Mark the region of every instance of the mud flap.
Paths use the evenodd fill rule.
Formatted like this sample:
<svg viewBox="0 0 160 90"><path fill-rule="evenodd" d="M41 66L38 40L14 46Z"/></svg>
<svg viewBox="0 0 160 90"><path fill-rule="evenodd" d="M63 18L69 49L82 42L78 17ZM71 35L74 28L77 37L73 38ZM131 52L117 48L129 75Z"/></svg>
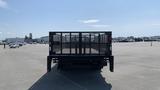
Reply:
<svg viewBox="0 0 160 90"><path fill-rule="evenodd" d="M114 72L114 57L112 55L109 60L109 68L111 72Z"/></svg>
<svg viewBox="0 0 160 90"><path fill-rule="evenodd" d="M49 57L47 57L47 72L50 72L51 70L51 63L52 59L51 61Z"/></svg>

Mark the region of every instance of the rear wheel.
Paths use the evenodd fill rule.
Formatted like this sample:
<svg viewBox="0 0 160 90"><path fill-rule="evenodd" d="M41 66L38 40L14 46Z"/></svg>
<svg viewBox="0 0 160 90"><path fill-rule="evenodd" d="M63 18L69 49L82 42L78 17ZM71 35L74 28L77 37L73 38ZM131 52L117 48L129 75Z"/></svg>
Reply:
<svg viewBox="0 0 160 90"><path fill-rule="evenodd" d="M111 72L114 72L114 57L112 56L109 58L109 62L110 66L109 67Z"/></svg>
<svg viewBox="0 0 160 90"><path fill-rule="evenodd" d="M51 61L53 61L48 58L47 61L47 72L50 72L51 70Z"/></svg>
<svg viewBox="0 0 160 90"><path fill-rule="evenodd" d="M61 60L59 60L58 63L57 69L63 69L63 65L64 66Z"/></svg>

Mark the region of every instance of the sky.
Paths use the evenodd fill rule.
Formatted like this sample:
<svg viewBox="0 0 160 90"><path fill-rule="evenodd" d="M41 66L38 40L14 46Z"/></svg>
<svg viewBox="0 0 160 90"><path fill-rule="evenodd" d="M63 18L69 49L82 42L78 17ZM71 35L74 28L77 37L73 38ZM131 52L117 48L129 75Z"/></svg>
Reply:
<svg viewBox="0 0 160 90"><path fill-rule="evenodd" d="M39 37L48 35L49 30L50 31L66 31L64 30L71 31L85 31L89 30L91 31L95 30L104 31L112 31L113 35L113 37L130 36L151 36L160 35L160 0L0 0L0 39L2 39L14 37L24 37L24 35L28 35L29 33L33 33L33 38L37 38Z"/></svg>

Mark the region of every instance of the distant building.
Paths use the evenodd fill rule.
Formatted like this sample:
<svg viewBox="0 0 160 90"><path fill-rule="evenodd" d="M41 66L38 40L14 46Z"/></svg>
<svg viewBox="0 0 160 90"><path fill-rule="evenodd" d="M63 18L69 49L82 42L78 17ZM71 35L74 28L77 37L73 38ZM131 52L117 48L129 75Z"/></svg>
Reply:
<svg viewBox="0 0 160 90"><path fill-rule="evenodd" d="M1 39L0 41L0 45L4 44L3 43Z"/></svg>
<svg viewBox="0 0 160 90"><path fill-rule="evenodd" d="M160 41L160 36L153 36L152 35L151 40L156 41Z"/></svg>
<svg viewBox="0 0 160 90"><path fill-rule="evenodd" d="M24 42L24 38L8 38L4 41L6 41L6 43L13 43L20 42Z"/></svg>
<svg viewBox="0 0 160 90"><path fill-rule="evenodd" d="M115 42L127 42L127 38L125 37L116 37L118 38L113 38L112 41Z"/></svg>
<svg viewBox="0 0 160 90"><path fill-rule="evenodd" d="M131 36L129 37L117 37L112 39L113 42L140 42L145 41L143 42L156 41L160 41L160 36L156 36L146 37L135 37Z"/></svg>
<svg viewBox="0 0 160 90"><path fill-rule="evenodd" d="M26 34L25 36L25 40L23 40L27 43L33 44L31 43L33 43L32 34L33 33L29 33L29 38Z"/></svg>
<svg viewBox="0 0 160 90"><path fill-rule="evenodd" d="M49 37L47 36L43 36L45 37L38 38L35 40L39 43L49 43Z"/></svg>
<svg viewBox="0 0 160 90"><path fill-rule="evenodd" d="M126 41L127 40L129 42L135 42L135 38L133 36L127 37Z"/></svg>
<svg viewBox="0 0 160 90"><path fill-rule="evenodd" d="M29 39L32 39L32 33L29 33Z"/></svg>

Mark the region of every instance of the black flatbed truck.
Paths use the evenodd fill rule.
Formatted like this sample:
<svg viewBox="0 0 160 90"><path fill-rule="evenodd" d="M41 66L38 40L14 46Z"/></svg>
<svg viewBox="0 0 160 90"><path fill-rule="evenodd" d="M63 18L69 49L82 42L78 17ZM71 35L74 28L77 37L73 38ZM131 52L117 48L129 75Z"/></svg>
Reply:
<svg viewBox="0 0 160 90"><path fill-rule="evenodd" d="M58 69L62 69L66 67L64 66L77 65L84 65L91 66L96 69L100 69L99 70L105 66L109 63L109 69L112 73L114 70L114 57L112 54L112 32L110 31L95 31L83 32L69 31L66 31L62 32L49 32L49 55L47 58L47 72L50 72L51 70L51 65L53 60L53 63L57 63L58 65Z"/></svg>

